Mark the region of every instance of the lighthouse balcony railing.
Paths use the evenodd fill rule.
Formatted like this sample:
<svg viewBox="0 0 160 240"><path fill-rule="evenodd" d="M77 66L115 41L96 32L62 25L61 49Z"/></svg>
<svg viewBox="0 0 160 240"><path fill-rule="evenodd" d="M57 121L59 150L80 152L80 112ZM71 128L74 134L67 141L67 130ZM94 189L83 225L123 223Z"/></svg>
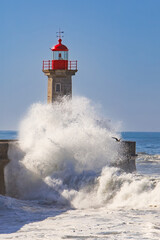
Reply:
<svg viewBox="0 0 160 240"><path fill-rule="evenodd" d="M43 61L43 65L42 70L55 70L60 68L54 67L55 65L53 64L53 60L46 60L48 61ZM77 70L77 60L75 61L67 61L67 65L66 63L63 69L72 70Z"/></svg>

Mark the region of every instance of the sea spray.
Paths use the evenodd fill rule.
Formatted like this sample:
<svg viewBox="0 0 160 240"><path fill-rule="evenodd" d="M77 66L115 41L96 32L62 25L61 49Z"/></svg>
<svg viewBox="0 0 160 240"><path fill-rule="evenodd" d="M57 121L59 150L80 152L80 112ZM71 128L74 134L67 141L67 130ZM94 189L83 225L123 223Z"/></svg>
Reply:
<svg viewBox="0 0 160 240"><path fill-rule="evenodd" d="M115 136L120 137L113 129L109 121L103 121L93 104L88 99L76 97L72 101L64 98L62 102L51 104L36 104L32 105L29 111L21 123L19 133L19 141L17 145L11 144L9 150L9 157L11 161L6 168L5 173L6 187L8 195L23 199L35 199L39 201L44 201L64 206L71 206L77 208L82 208L108 206L108 208L127 207L137 208L138 207L145 207L151 205L159 206L160 199L159 188L159 180L147 178L136 174L128 174L117 168L110 167L116 162L121 160L118 152L119 144L111 137Z"/></svg>
<svg viewBox="0 0 160 240"><path fill-rule="evenodd" d="M71 101L64 98L62 102L51 105L36 104L32 106L27 116L21 124L19 137L21 150L22 149L26 154L23 160L23 164L30 170L43 177L45 177L57 170L61 170L73 167L77 171L101 169L105 165L115 161L117 152L116 151L118 145L112 138L115 134L112 130L109 124L102 127L99 123L102 122L95 109L88 99L84 98L77 98Z"/></svg>
<svg viewBox="0 0 160 240"><path fill-rule="evenodd" d="M44 179L47 177L56 175L56 177L73 176L77 177L77 174L80 174L85 171L99 172L105 165L113 163L113 162L118 159L118 144L111 138L117 134L112 130L111 124L100 117L95 107L88 99L81 97L77 97L71 101L65 98L60 102L56 102L53 104L33 104L20 125L19 134L19 152L21 152L20 156L15 156L12 146L9 157L15 159L9 164L14 166L8 166L6 170L6 179L7 177L7 169L14 169L13 173L14 177L14 183L16 183L15 178L17 178L17 189L22 189L18 186L23 185L25 180L26 183L23 188L23 190L20 195L21 197L26 189L28 178L24 179L26 175L30 175L29 180L37 178ZM10 183L12 178L10 172ZM9 183L7 188L9 190ZM17 172L16 169L20 169ZM32 188L30 183L29 186Z"/></svg>

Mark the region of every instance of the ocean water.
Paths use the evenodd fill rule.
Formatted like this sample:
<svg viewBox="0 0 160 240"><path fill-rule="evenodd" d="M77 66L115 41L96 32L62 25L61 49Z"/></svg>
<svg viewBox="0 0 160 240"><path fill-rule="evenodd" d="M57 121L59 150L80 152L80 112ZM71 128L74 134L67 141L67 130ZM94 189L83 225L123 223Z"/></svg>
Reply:
<svg viewBox="0 0 160 240"><path fill-rule="evenodd" d="M7 130L5 131L6 130L1 131L0 129L0 139L8 140L6 139L12 140L12 139L16 140L18 137L18 131L10 131L12 130L8 131Z"/></svg>
<svg viewBox="0 0 160 240"><path fill-rule="evenodd" d="M87 98L77 97L71 102L65 99L62 103L57 103L53 105L38 104L34 104L26 114L21 123L18 131L0 131L0 139L19 139L18 143L11 143L9 149L8 155L11 160L5 169L6 196L0 196L0 239L77 239L146 239L160 240L160 133L128 132L124 132L120 133L109 121L102 116L99 110ZM137 172L127 173L119 168L112 167L112 164L122 159L118 151L119 147L118 142L114 141L113 136L127 140L136 141L138 155L136 161Z"/></svg>

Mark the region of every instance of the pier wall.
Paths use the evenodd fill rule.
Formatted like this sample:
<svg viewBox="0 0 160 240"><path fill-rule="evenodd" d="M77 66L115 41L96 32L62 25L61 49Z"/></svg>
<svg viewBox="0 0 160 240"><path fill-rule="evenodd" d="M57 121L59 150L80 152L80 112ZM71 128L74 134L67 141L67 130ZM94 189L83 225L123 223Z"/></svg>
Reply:
<svg viewBox="0 0 160 240"><path fill-rule="evenodd" d="M5 193L5 188L4 173L4 169L5 167L9 162L8 156L8 152L9 140L0 140L0 194L4 195Z"/></svg>
<svg viewBox="0 0 160 240"><path fill-rule="evenodd" d="M136 156L137 158L136 149L136 142L132 141L122 141L120 142L119 143L119 160L117 162L116 166L122 168L123 170L127 172L131 172L136 171Z"/></svg>

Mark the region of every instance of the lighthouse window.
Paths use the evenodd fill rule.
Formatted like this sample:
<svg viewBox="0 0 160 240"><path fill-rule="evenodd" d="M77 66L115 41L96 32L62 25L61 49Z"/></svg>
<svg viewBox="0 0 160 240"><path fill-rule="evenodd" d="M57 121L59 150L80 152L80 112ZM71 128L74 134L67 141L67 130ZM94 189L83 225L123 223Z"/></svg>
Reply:
<svg viewBox="0 0 160 240"><path fill-rule="evenodd" d="M68 51L64 52L64 60L68 60L68 52L66 52Z"/></svg>
<svg viewBox="0 0 160 240"><path fill-rule="evenodd" d="M61 92L61 84L60 83L56 83L56 84L55 88L56 92Z"/></svg>
<svg viewBox="0 0 160 240"><path fill-rule="evenodd" d="M53 60L68 60L68 51L56 51L54 52L53 53Z"/></svg>

